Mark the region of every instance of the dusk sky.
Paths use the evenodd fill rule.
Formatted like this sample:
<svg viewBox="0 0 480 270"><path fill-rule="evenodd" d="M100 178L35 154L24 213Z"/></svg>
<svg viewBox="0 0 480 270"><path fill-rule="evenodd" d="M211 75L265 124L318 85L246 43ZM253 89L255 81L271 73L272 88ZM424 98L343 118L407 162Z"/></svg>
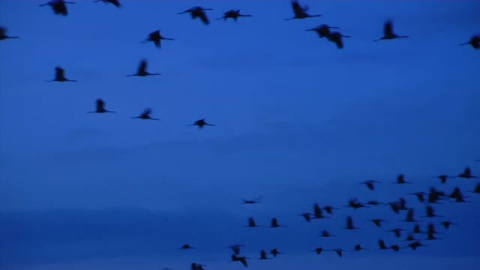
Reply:
<svg viewBox="0 0 480 270"><path fill-rule="evenodd" d="M480 1L320 1L300 1L310 7L309 12L323 17L287 21L293 14L289 0L203 1L122 0L122 8L87 0L68 5L68 17L55 15L49 6L38 7L48 1L0 0L0 25L8 29L7 34L21 38L0 41L0 270L152 269L189 269L192 262L204 264L207 269L245 269L240 263L231 261L230 244L245 244L241 253L249 258L250 269L434 269L480 269L480 194L470 193L480 179L450 179L442 185L436 175L459 175L468 166L474 175L480 176L480 50L461 45L480 32ZM402 222L406 213L394 214L387 205L355 210L344 207L351 198L392 202L404 196L425 230L428 223L435 223L441 240L421 242L427 246L413 251L405 247L409 243L387 231L397 227L411 230L413 224ZM434 186L449 193L458 186L470 203L445 202L434 206L441 218L425 219L425 206L409 193L425 191ZM336 25L344 36L344 50L306 30L322 24ZM314 203L338 207L332 218L306 223L299 214L311 211ZM209 8L210 26L179 12L197 5ZM373 42L383 35L383 22L392 18L395 32L410 38ZM253 16L235 21L214 20L231 8ZM162 76L130 77L142 59L148 60L148 70ZM143 41L158 28L165 37L176 39L162 41L162 49ZM259 224L267 227L274 216L286 228L246 228L248 217L254 217ZM259 261L260 250L276 248L285 253L272 260ZM115 114L93 114L96 99L101 97ZM65 68L66 77L79 82L52 82L56 65ZM147 107L162 121L145 121L131 118L140 114ZM317 255L310 251L317 247L347 250L341 259L333 251ZM378 249L378 239L403 247L399 252ZM382 181L373 192L358 183L370 179ZM214 125L200 129L189 125L202 117ZM352 216L359 230L344 231L346 217ZM411 184L399 186L393 183L401 172ZM243 205L242 200L262 196L261 204ZM377 229L369 220L377 217L389 221ZM336 236L330 239L319 238L321 230L328 230ZM457 224L446 230L438 224L446 219ZM197 248L192 250L179 250L186 242ZM360 242L368 251L351 251Z"/></svg>

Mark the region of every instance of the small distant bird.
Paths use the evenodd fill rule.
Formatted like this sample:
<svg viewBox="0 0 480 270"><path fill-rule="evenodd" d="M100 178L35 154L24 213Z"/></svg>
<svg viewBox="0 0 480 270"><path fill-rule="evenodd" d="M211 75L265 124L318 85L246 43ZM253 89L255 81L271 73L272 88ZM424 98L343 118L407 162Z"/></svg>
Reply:
<svg viewBox="0 0 480 270"><path fill-rule="evenodd" d="M422 233L422 231L419 224L415 224L414 227L413 232L414 234L418 234Z"/></svg>
<svg viewBox="0 0 480 270"><path fill-rule="evenodd" d="M205 11L210 10L214 10L210 8L205 8L198 6L194 6L196 7L191 8L177 14L179 14L190 13L192 19L200 18L202 22L206 25L207 25L210 23Z"/></svg>
<svg viewBox="0 0 480 270"><path fill-rule="evenodd" d="M458 177L467 179L478 178L477 176L472 175L471 170L468 166L467 168L465 168L464 172L458 175Z"/></svg>
<svg viewBox="0 0 480 270"><path fill-rule="evenodd" d="M417 222L414 218L414 209L412 208L410 208L407 213L406 217L404 221L407 222Z"/></svg>
<svg viewBox="0 0 480 270"><path fill-rule="evenodd" d="M360 184L364 184L366 185L368 189L373 191L375 187L374 184L376 183L380 183L379 181L373 180L368 180L363 182Z"/></svg>
<svg viewBox="0 0 480 270"><path fill-rule="evenodd" d="M391 245L390 248L391 249L395 251L396 252L398 252L400 249L401 248L397 245Z"/></svg>
<svg viewBox="0 0 480 270"><path fill-rule="evenodd" d="M478 183L475 187L473 193L475 193L480 194L480 183Z"/></svg>
<svg viewBox="0 0 480 270"><path fill-rule="evenodd" d="M434 187L431 187L428 196L428 203L433 204L437 203L442 197L446 196L445 192L439 191Z"/></svg>
<svg viewBox="0 0 480 270"><path fill-rule="evenodd" d="M412 193L412 195L415 195L417 197L418 201L422 203L425 202L425 196L424 198L425 192L415 192L417 193Z"/></svg>
<svg viewBox="0 0 480 270"><path fill-rule="evenodd" d="M181 249L186 250L191 249L195 249L195 248L188 244L184 244L181 248Z"/></svg>
<svg viewBox="0 0 480 270"><path fill-rule="evenodd" d="M371 220L377 227L381 227L382 222L385 222L385 220L379 219L373 219Z"/></svg>
<svg viewBox="0 0 480 270"><path fill-rule="evenodd" d="M271 222L271 226L269 227L274 228L285 227L283 226L278 224L278 222L277 218L272 218Z"/></svg>
<svg viewBox="0 0 480 270"><path fill-rule="evenodd" d="M5 33L7 33L7 29L3 27L0 27L0 40L11 39L16 39L20 38L16 36L9 36Z"/></svg>
<svg viewBox="0 0 480 270"><path fill-rule="evenodd" d="M161 40L176 40L172 38L168 38L161 35L160 30L156 30L156 31L150 33L148 37L143 43L149 42L153 42L157 48L161 48Z"/></svg>
<svg viewBox="0 0 480 270"><path fill-rule="evenodd" d="M312 251L314 252L318 255L319 255L325 250L323 248L319 247L317 248L316 248Z"/></svg>
<svg viewBox="0 0 480 270"><path fill-rule="evenodd" d="M360 245L362 244L357 244L356 246L355 244L354 250L356 251L367 250Z"/></svg>
<svg viewBox="0 0 480 270"><path fill-rule="evenodd" d="M255 220L251 217L249 217L248 222L248 226L246 227L252 227L250 228L258 227L260 226L256 225Z"/></svg>
<svg viewBox="0 0 480 270"><path fill-rule="evenodd" d="M384 250L388 249L388 248L385 243L384 240L379 240L378 242L379 248L380 250Z"/></svg>
<svg viewBox="0 0 480 270"><path fill-rule="evenodd" d="M232 260L233 261L235 262L236 261L240 262L244 265L242 266L248 267L247 258L243 256L238 256L234 254L234 255L231 256Z"/></svg>
<svg viewBox="0 0 480 270"><path fill-rule="evenodd" d="M405 241L415 241L416 240L414 236L415 235L410 234L406 237Z"/></svg>
<svg viewBox="0 0 480 270"><path fill-rule="evenodd" d="M408 245L412 250L416 250L419 247L426 247L420 242L416 241L416 242L411 243Z"/></svg>
<svg viewBox="0 0 480 270"><path fill-rule="evenodd" d="M102 2L106 4L111 4L117 7L118 8L122 7L121 6L120 2L117 0L97 0L93 2Z"/></svg>
<svg viewBox="0 0 480 270"><path fill-rule="evenodd" d="M451 179L456 177L453 177L445 175L440 175L435 178L439 178L442 184L445 184L447 181L447 179Z"/></svg>
<svg viewBox="0 0 480 270"><path fill-rule="evenodd" d="M67 16L68 14L68 12L66 4L76 4L73 2L69 2L62 0L52 0L47 3L39 5L40 6L51 6L51 7L56 15L60 15Z"/></svg>
<svg viewBox="0 0 480 270"><path fill-rule="evenodd" d="M89 113L115 113L114 111L110 111L105 109L105 102L101 99L97 99L95 102L96 106L96 110Z"/></svg>
<svg viewBox="0 0 480 270"><path fill-rule="evenodd" d="M230 248L231 248L235 255L239 255L240 253L240 248L244 246L244 245L235 244L235 245L230 246Z"/></svg>
<svg viewBox="0 0 480 270"><path fill-rule="evenodd" d="M268 260L269 258L268 259L267 254L265 250L261 250L260 255L260 260Z"/></svg>
<svg viewBox="0 0 480 270"><path fill-rule="evenodd" d="M453 191L449 197L456 200L454 201L460 203L466 202L464 198L463 194L459 188L457 186Z"/></svg>
<svg viewBox="0 0 480 270"><path fill-rule="evenodd" d="M444 221L440 223L444 226L445 229L449 229L451 225L455 225L457 224L449 221Z"/></svg>
<svg viewBox="0 0 480 270"><path fill-rule="evenodd" d="M395 237L400 238L401 236L401 232L405 230L402 229L400 228L396 228L394 229L388 230L394 233Z"/></svg>
<svg viewBox="0 0 480 270"><path fill-rule="evenodd" d="M435 215L435 212L433 207L429 205L427 206L426 207L426 217L431 218L438 217L440 216Z"/></svg>
<svg viewBox="0 0 480 270"><path fill-rule="evenodd" d="M58 82L77 82L77 80L71 80L66 78L65 75L65 70L62 68L58 66L56 67L55 68L55 78L49 82L55 81Z"/></svg>
<svg viewBox="0 0 480 270"><path fill-rule="evenodd" d="M243 199L243 204L254 204L261 203L261 201L262 197L260 195L259 197L252 200L247 200Z"/></svg>
<svg viewBox="0 0 480 270"><path fill-rule="evenodd" d="M343 39L341 38L347 37L345 38L350 38L350 36L344 35L338 32L334 32L327 35L327 39L332 42L335 43L338 49L343 49L344 47L343 43Z"/></svg>
<svg viewBox="0 0 480 270"><path fill-rule="evenodd" d="M343 255L344 250L343 250L339 248L335 249L332 251L336 252L339 257L342 257Z"/></svg>
<svg viewBox="0 0 480 270"><path fill-rule="evenodd" d="M329 214L333 214L333 210L335 210L337 209L331 206L324 206L323 209Z"/></svg>
<svg viewBox="0 0 480 270"><path fill-rule="evenodd" d="M134 119L151 120L157 120L157 121L161 119L155 118L153 118L149 115L153 112L152 111L150 108L146 108L148 109L145 109L143 113L142 112L139 116L135 117L131 117Z"/></svg>
<svg viewBox="0 0 480 270"><path fill-rule="evenodd" d="M369 205L374 206L382 205L385 205L385 203L382 203L377 201L371 200L373 201L369 201L365 204Z"/></svg>
<svg viewBox="0 0 480 270"><path fill-rule="evenodd" d="M295 17L286 19L286 20L299 19L304 19L308 18L319 17L323 15L311 15L306 12L310 9L309 8L307 5L304 5L303 7L299 4L298 0L292 0L291 2L291 6L293 10L294 14L294 16Z"/></svg>
<svg viewBox="0 0 480 270"><path fill-rule="evenodd" d="M355 228L353 224L353 220L351 216L347 216L347 222L346 222L347 224L345 229L350 230L358 229L359 228Z"/></svg>
<svg viewBox="0 0 480 270"><path fill-rule="evenodd" d="M474 36L472 37L471 37L470 41L466 42L467 43L460 44L460 46L469 45L470 45L475 49L479 49L480 47L480 36ZM479 161L478 159L477 161Z"/></svg>
<svg viewBox="0 0 480 270"><path fill-rule="evenodd" d="M314 204L314 219L321 219L326 217L324 216L323 215L322 210L318 204L316 204L318 203Z"/></svg>
<svg viewBox="0 0 480 270"><path fill-rule="evenodd" d="M401 175L398 175L397 179L396 184L410 184L410 182L405 181L405 177L404 174L399 174Z"/></svg>
<svg viewBox="0 0 480 270"><path fill-rule="evenodd" d="M271 250L270 253L271 254L275 257L277 257L277 255L283 254L285 254L279 251L277 250L279 249L275 248Z"/></svg>
<svg viewBox="0 0 480 270"><path fill-rule="evenodd" d="M321 236L322 237L324 238L333 237L333 235L331 235L327 230L323 230L325 231L322 231Z"/></svg>
<svg viewBox="0 0 480 270"><path fill-rule="evenodd" d="M384 36L379 39L373 41L388 40L400 38L408 38L408 36L400 36L394 33L393 28L393 24L392 20L387 20L384 24Z"/></svg>
<svg viewBox="0 0 480 270"><path fill-rule="evenodd" d="M140 64L137 70L137 74L127 75L127 77L137 76L142 77L149 76L162 75L159 73L151 73L147 72L147 61L145 60L141 60Z"/></svg>
<svg viewBox="0 0 480 270"><path fill-rule="evenodd" d="M197 127L201 129L205 126L216 126L213 124L208 123L204 120L206 119L199 119L201 120L197 120L192 124L190 125L193 126L199 126Z"/></svg>
<svg viewBox="0 0 480 270"><path fill-rule="evenodd" d="M241 15L240 10L233 10L233 9L224 13L224 16L216 19L219 20L224 19L224 21L227 21L227 19L231 18L235 21L237 21L239 17L252 17L252 15L242 14Z"/></svg>
<svg viewBox="0 0 480 270"><path fill-rule="evenodd" d="M348 208L349 207L355 209L355 210L361 208L366 207L365 205L359 202L355 199L353 199L349 200Z"/></svg>
<svg viewBox="0 0 480 270"><path fill-rule="evenodd" d="M302 213L301 216L308 222L312 221L311 220L311 216L310 213Z"/></svg>
<svg viewBox="0 0 480 270"><path fill-rule="evenodd" d="M324 24L321 25L311 29L307 29L306 31L313 31L317 33L319 37L319 38L323 38L328 36L331 32L330 33L330 29L338 29L338 27L331 26Z"/></svg>

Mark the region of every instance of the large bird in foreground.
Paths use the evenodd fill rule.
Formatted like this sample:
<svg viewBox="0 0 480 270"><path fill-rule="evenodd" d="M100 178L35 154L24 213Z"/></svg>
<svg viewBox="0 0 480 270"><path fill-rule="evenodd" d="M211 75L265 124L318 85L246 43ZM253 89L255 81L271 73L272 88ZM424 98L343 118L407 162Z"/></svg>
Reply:
<svg viewBox="0 0 480 270"><path fill-rule="evenodd" d="M402 36L395 34L393 28L393 24L392 20L389 20L384 23L384 36L379 39L373 41L390 40L400 38L408 38L408 36Z"/></svg>
<svg viewBox="0 0 480 270"><path fill-rule="evenodd" d="M58 66L56 67L55 68L55 78L52 80L48 82L50 82L54 81L59 82L77 82L77 80L72 80L68 79L65 77L65 73L64 69Z"/></svg>
<svg viewBox="0 0 480 270"><path fill-rule="evenodd" d="M205 12L205 11L209 10L213 10L210 8L205 8L198 6L196 6L179 13L177 14L181 14L190 13L192 19L200 18L202 22L206 25L208 25L210 22Z"/></svg>
<svg viewBox="0 0 480 270"><path fill-rule="evenodd" d="M60 15L67 16L68 14L67 5L65 4L76 4L73 2L69 2L62 0L52 0L47 3L39 5L40 6L51 6L51 7L56 15Z"/></svg>
<svg viewBox="0 0 480 270"><path fill-rule="evenodd" d="M286 19L286 20L299 19L303 19L317 17L323 16L319 14L315 15L311 15L306 12L310 9L309 8L306 4L302 7L298 1L299 0L294 0L292 1L291 2L291 7L292 7L294 14L294 16L295 17Z"/></svg>
<svg viewBox="0 0 480 270"><path fill-rule="evenodd" d="M459 45L463 46L466 45L470 45L475 49L479 49L480 47L480 35L476 36L471 37L471 39L467 42Z"/></svg>
<svg viewBox="0 0 480 270"><path fill-rule="evenodd" d="M105 109L105 102L101 99L100 98L95 101L96 106L96 110L89 113L115 113L115 111L110 111Z"/></svg>
<svg viewBox="0 0 480 270"><path fill-rule="evenodd" d="M150 42L150 41L154 43L157 48L161 48L161 40L176 40L172 38L168 38L161 35L160 30L156 30L156 31L150 33L148 37L143 43Z"/></svg>

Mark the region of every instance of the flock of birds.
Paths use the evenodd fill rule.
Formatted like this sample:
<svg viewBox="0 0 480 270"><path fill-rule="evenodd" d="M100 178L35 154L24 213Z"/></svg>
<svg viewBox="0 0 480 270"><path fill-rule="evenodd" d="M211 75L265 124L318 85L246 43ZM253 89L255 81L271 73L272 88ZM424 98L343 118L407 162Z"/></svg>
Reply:
<svg viewBox="0 0 480 270"><path fill-rule="evenodd" d="M459 203L467 202L463 192L457 187L450 192L442 191L432 186L429 191L413 193L421 204L425 204L425 217L435 221L430 222L423 227L415 217L416 209L407 205L407 200L402 197L395 201L386 203L374 201L361 202L355 199L350 200L347 207L355 209L375 207L384 205L389 206L395 214L406 212L404 223L413 225L412 229L397 227L389 230L398 238L402 237L402 232L406 232L405 240L409 243L405 246L395 244L387 245L384 240L379 239L377 249L382 250L392 250L396 252L404 248L409 248L413 250L426 246L421 242L426 241L439 240L437 225L443 226L445 230L456 224L447 220L437 223L435 218L441 217L435 213L434 205L444 201ZM323 24L317 27L306 30L316 32L320 38L324 38L333 43L340 49L344 48L343 39L351 37L335 31L336 27ZM333 215L333 212L340 209L327 205L321 207L318 203L314 203L312 212L307 211L299 215L307 222L323 219ZM308 13L308 6L301 6L297 0L292 0L291 4L294 16L285 20L303 19L320 17L320 14L312 15ZM213 9L196 6L179 13L180 14L190 13L192 19L199 19L207 26L210 22L206 12ZM50 6L56 15L68 16L67 4L75 3L62 0L53 0L39 6ZM241 255L243 245L235 244L230 247L232 251L231 261L240 263L247 268L251 258ZM388 20L384 25L383 36L375 41L409 38L408 36L398 35L394 32L392 20ZM462 173L454 177L445 175L437 176L443 185L451 178L474 179L479 177L472 175L470 168L466 168ZM161 40L175 40L161 35L160 31L156 30L148 35L148 38L143 42L153 42L157 48L161 48ZM269 250L260 250L259 260L269 260L285 254L277 248ZM238 10L229 10L216 20L226 20L231 19L235 21L242 17L253 17L248 14L243 14ZM136 73L125 76L136 76L140 77L161 75L159 73L151 73L147 71L147 61L142 59ZM64 68L57 66L55 70L55 76L52 82L77 82L66 77ZM106 109L105 101L99 98L95 102L95 110L89 113L116 113ZM342 258L344 250L343 248L327 249L316 247L311 251L319 255L326 251L332 251ZM152 110L148 107L139 115L131 118L146 120L161 120L151 116ZM470 45L475 49L480 48L480 36L473 36L469 41L460 45ZM354 230L358 229L352 216L346 216L345 230ZM380 182L376 180L369 180L362 182L369 190L374 191L376 186ZM5 28L0 27L0 40L17 39L17 36L8 36ZM200 119L191 124L200 128L215 125L208 123L204 119ZM383 224L386 220L377 218L371 220L374 227L383 228ZM97 0L93 2L103 2L121 8L119 0ZM277 218L272 218L269 227L274 228L284 227ZM253 217L249 217L246 227L253 228L260 227ZM411 184L405 180L405 175L399 174L396 184L400 185ZM261 203L260 198L252 200L244 200L243 204L251 205ZM197 263L191 263L191 270L198 270L204 269L204 265ZM329 231L325 230L320 233L322 238L335 237ZM367 249L361 244L355 244L353 250L358 252ZM184 244L180 249L187 250L196 248L188 244ZM480 183L477 183L475 188L471 192L480 194ZM419 238L424 234L425 238Z"/></svg>

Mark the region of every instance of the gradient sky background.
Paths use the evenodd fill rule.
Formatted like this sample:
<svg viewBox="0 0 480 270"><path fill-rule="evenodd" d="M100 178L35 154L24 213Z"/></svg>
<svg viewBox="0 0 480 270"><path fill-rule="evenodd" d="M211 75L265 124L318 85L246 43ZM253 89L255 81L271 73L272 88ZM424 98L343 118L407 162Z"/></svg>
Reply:
<svg viewBox="0 0 480 270"><path fill-rule="evenodd" d="M188 269L192 262L206 264L208 269L244 269L239 263L231 263L229 246L236 243L245 244L244 254L251 258L251 269L363 269L480 269L480 210L480 197L469 193L468 204L445 203L435 207L442 218L433 219L436 224L447 219L459 224L421 250L377 251L378 238L390 244L407 245L383 230L397 227L412 228L400 221L405 215L394 215L386 206L355 211L343 208L350 198L390 202L404 196L420 220L425 208L407 193L441 185L433 177L440 174L456 175L469 165L475 175L480 175L480 130L479 51L458 45L480 31L480 1L301 1L310 5L310 12L324 17L294 21L284 21L293 15L288 1L123 1L123 9L83 0L69 6L69 16L55 16L50 7L37 7L45 1L0 0L0 24L20 39L0 42L0 269L11 269ZM306 30L323 23L338 26L346 36L344 51ZM298 215L311 209L314 202L341 207L332 219L306 223ZM207 13L213 22L208 26L177 13L197 4L215 9ZM371 250L359 253L346 252L342 259L330 252L317 256L309 251L316 247L352 249L359 242ZM411 38L374 43L381 35L385 19L393 18L396 33ZM276 230L244 228L250 215L265 226L273 216L288 227ZM143 57L149 61L149 71L163 73L158 77L128 78ZM160 50L152 44L140 44L156 28L176 41L164 41ZM213 20L232 7L255 17L226 22ZM455 186L470 192L478 181L453 179L439 188L450 192ZM277 247L287 254L269 262L258 261L259 250ZM48 83L57 64L65 68L67 77L79 83ZM100 96L116 114L88 114ZM161 121L131 120L148 106ZM201 130L187 125L202 117L218 126ZM383 181L373 193L357 183L373 178ZM343 231L346 215L352 215L359 231ZM381 231L367 220L379 217L390 220ZM392 183L400 172L413 184L399 187ZM261 196L263 204L242 206L241 199ZM317 237L323 228L338 236L329 240ZM177 248L187 242L198 249L185 252Z"/></svg>

